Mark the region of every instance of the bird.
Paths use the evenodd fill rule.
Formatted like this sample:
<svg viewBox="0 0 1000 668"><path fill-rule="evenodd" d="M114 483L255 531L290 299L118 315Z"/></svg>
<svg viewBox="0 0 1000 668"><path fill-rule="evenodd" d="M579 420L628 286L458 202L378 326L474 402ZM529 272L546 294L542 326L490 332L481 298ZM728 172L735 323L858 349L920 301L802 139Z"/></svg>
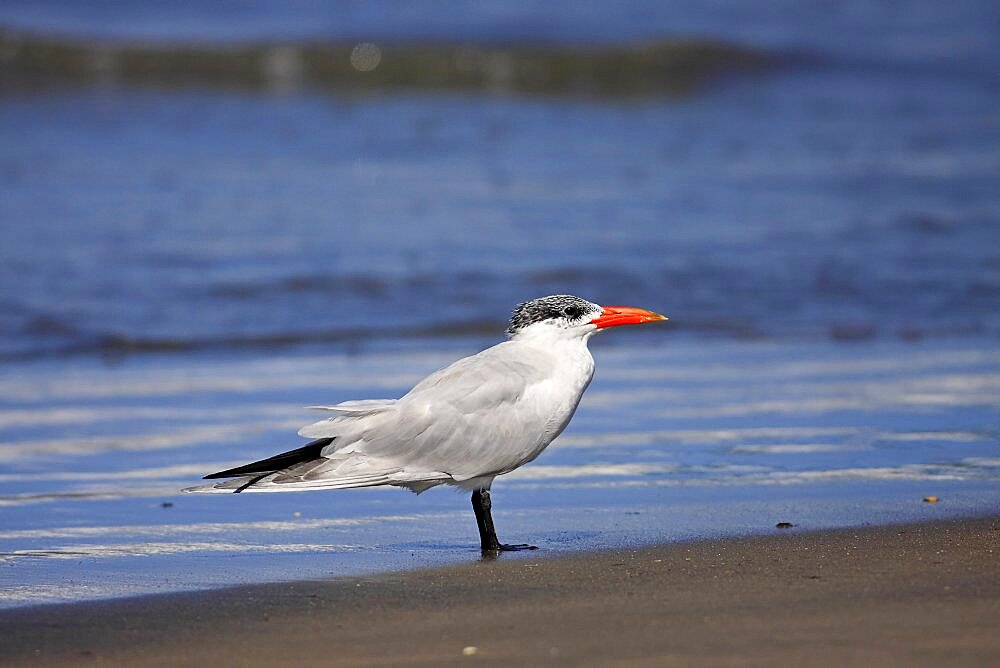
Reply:
<svg viewBox="0 0 1000 668"><path fill-rule="evenodd" d="M527 544L503 544L498 539L492 517L491 485L495 479L534 460L567 426L592 379L595 366L587 344L592 335L612 327L668 320L665 316L638 307L603 306L572 295L550 295L518 304L511 315L505 341L433 372L398 399L351 400L334 405L309 407L330 413L328 417L301 428L298 435L313 440L296 449L258 461L204 476L208 480L222 480L183 491L218 493L268 492L394 486L420 493L438 485L451 485L470 492L483 554L538 548Z"/></svg>

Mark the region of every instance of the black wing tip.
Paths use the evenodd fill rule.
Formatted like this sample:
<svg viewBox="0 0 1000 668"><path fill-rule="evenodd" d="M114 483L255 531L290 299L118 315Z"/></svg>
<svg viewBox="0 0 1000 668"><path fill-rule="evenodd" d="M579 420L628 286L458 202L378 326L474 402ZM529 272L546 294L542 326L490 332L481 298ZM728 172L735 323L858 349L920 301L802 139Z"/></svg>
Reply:
<svg viewBox="0 0 1000 668"><path fill-rule="evenodd" d="M316 439L297 449L262 460L241 466L207 475L202 478L206 480L237 477L246 475L263 473L268 474L299 462L317 457L322 448L333 442L334 438L330 437Z"/></svg>
<svg viewBox="0 0 1000 668"><path fill-rule="evenodd" d="M258 463L253 463L206 475L202 479L217 479L237 477L251 473L257 473L261 472L258 467Z"/></svg>

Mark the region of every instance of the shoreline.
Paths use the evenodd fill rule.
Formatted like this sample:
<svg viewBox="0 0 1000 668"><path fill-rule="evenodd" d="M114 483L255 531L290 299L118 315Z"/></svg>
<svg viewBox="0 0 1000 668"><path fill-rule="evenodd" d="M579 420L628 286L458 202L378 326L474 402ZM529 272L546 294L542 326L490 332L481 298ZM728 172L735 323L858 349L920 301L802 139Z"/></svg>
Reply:
<svg viewBox="0 0 1000 668"><path fill-rule="evenodd" d="M520 558L366 576L242 586L225 589L10 609L0 612L0 659L9 666L42 660L51 665L90 659L134 665L223 662L256 665L279 661L311 664L434 663L475 660L564 663L654 660L659 664L746 664L862 662L975 665L1000 656L1000 515L970 519L703 540L546 558L534 553Z"/></svg>

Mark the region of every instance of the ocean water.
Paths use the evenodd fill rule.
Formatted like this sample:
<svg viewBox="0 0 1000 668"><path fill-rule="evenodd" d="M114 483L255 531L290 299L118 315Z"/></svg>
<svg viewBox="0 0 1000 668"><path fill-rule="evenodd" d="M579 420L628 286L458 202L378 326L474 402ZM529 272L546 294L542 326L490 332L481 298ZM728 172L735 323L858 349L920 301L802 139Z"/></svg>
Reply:
<svg viewBox="0 0 1000 668"><path fill-rule="evenodd" d="M598 374L568 431L535 462L496 481L495 514L501 539L535 543L545 554L711 536L767 532L786 520L803 529L992 513L1000 509L1000 147L994 2L952 3L795 3L752 11L743 3L650 3L609 17L602 6L435 4L390 10L378 5L236 2L169 13L144 3L3 3L0 25L71 34L170 39L459 37L472 40L635 40L667 34L698 34L806 56L769 71L726 78L686 98L590 99L398 92L367 95L108 86L3 91L0 110L0 607L367 572L477 559L477 536L467 497L438 488L417 497L393 488L279 495L193 496L178 493L207 473L297 446L296 429L314 417L301 406L400 395L428 372L499 340L509 309L520 300L561 291L670 314L670 323L607 333L593 341Z"/></svg>
<svg viewBox="0 0 1000 668"><path fill-rule="evenodd" d="M493 4L474 0L416 0L409 2L338 0L306 0L291 5L270 0L227 0L210 4L181 0L168 4L130 0L94 0L83 5L73 0L6 0L0 8L0 21L6 26L35 32L147 40L219 41L329 39L487 41L607 42L655 39L666 35L709 36L776 49L796 49L887 64L934 62L949 67L959 62L987 73L999 49L995 39L996 5L988 0L954 0L945 6L934 0L913 0L903 3L886 0L846 0L837 3L776 0L754 6L738 0L718 0L708 3L697 0L638 0L616 7L594 0L555 0L545 3L515 0Z"/></svg>
<svg viewBox="0 0 1000 668"><path fill-rule="evenodd" d="M712 536L766 533L789 521L799 530L975 515L1000 511L1000 452L997 441L1000 347L955 343L805 343L667 341L614 346L595 345L598 373L569 429L534 462L494 483L494 515L501 539L538 545L530 557ZM0 607L200 588L261 581L335 576L477 560L480 552L468 495L440 487L418 496L393 488L254 495L188 495L177 492L205 474L298 445L295 428L315 418L303 405L354 397L397 396L429 371L474 348L447 350L215 359L133 358L111 366L93 360L25 365L0 381Z"/></svg>

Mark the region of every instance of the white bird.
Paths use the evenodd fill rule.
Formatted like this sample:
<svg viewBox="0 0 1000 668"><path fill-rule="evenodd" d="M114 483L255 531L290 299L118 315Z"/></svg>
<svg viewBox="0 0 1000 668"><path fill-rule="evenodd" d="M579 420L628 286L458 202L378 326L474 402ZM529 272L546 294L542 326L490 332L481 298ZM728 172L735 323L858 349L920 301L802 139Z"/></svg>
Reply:
<svg viewBox="0 0 1000 668"><path fill-rule="evenodd" d="M602 306L574 296L554 295L518 304L511 317L506 341L450 365L426 377L400 399L348 401L332 406L312 407L334 415L300 429L299 435L315 439L302 447L263 460L204 476L208 479L230 478L225 481L184 490L196 492L276 492L389 485L407 488L418 493L443 483L472 491L472 501L484 553L529 548L533 546L500 544L491 517L490 487L494 479L535 459L565 429L594 373L594 362L586 344L592 335L608 327L666 320L662 315L634 307Z"/></svg>

